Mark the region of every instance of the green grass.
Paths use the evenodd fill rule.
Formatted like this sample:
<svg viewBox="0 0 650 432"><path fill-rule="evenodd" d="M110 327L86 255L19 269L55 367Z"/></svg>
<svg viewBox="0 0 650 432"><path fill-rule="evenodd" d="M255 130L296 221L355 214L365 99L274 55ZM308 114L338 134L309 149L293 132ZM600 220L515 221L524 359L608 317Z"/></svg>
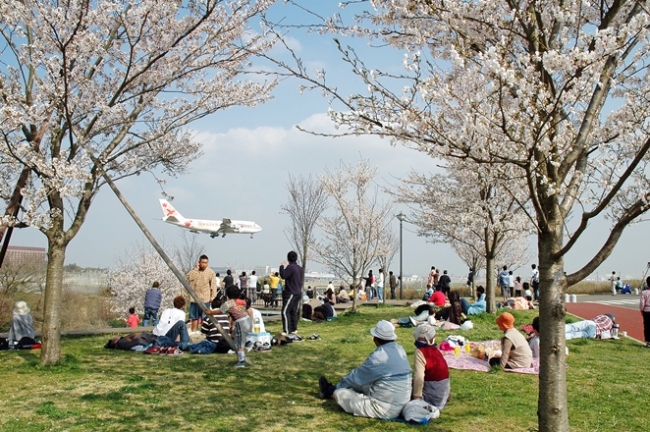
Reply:
<svg viewBox="0 0 650 432"><path fill-rule="evenodd" d="M411 426L403 423L354 417L341 411L333 401L323 401L317 398L317 379L323 373L334 382L359 363L375 348L367 331L379 320L408 316L410 307L361 307L358 314L343 316L330 323L315 324L302 322L299 327L302 334L320 333L321 341L307 341L273 349L271 354L249 354L255 365L242 369L234 369L235 355L185 355L178 357L152 356L131 352L105 350L103 346L108 336L63 339L64 358L58 366L46 367L40 365L37 351L0 352L0 365L3 387L0 409L0 429L4 431L122 431L148 430L271 431L412 431L531 431L536 429L537 391L538 377L507 373L497 370L486 373L451 370L453 398L439 419L426 426ZM570 341L567 373L571 430L576 431L650 431L650 423L645 406L646 390L643 383L650 351L630 341L580 341ZM491 315L474 318L475 329L463 333L472 340L498 339L500 334ZM397 329L399 340L412 358L413 349L411 329ZM530 323L535 311L516 311L517 324ZM280 330L278 322L267 326L272 333ZM442 340L448 332L440 331L438 341Z"/></svg>

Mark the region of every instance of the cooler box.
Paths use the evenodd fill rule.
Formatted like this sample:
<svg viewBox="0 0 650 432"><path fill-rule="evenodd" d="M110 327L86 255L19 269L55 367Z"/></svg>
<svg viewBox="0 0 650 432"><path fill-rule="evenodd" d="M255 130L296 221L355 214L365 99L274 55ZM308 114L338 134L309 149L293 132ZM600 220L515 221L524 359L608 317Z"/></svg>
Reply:
<svg viewBox="0 0 650 432"><path fill-rule="evenodd" d="M250 332L249 334L248 332L247 342L249 341L253 343L254 346L256 342L260 342L261 344L268 343L270 347L272 339L272 335L268 332L262 332L256 333Z"/></svg>

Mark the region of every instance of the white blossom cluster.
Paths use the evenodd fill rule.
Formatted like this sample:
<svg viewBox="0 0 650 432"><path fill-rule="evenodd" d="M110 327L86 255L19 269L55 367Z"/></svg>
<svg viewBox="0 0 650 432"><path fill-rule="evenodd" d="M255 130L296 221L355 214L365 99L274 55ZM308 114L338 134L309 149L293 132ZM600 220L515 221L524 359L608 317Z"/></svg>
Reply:
<svg viewBox="0 0 650 432"><path fill-rule="evenodd" d="M174 297L182 293L182 286L176 277L159 255L151 246L141 243L133 246L131 250L125 252L124 257L118 259L115 268L110 272L111 311L126 319L130 307L136 307L136 313L141 315L144 310L144 299L146 291L151 287L154 281L159 281L162 298L160 313L162 313L162 309L173 307L172 301Z"/></svg>
<svg viewBox="0 0 650 432"><path fill-rule="evenodd" d="M53 226L69 228L70 240L82 222L93 196L103 183L92 159L96 157L113 180L133 175L145 170L159 170L172 175L183 173L194 159L200 155L201 143L196 142L186 127L193 121L230 106L254 106L267 100L275 82L257 83L240 79L241 72L248 68L251 56L272 47L268 41L250 31L248 21L268 8L273 0L140 1L136 2L71 0L64 2L0 2L0 38L3 48L0 54L0 120L3 144L0 148L0 170L4 181L0 189L3 198L9 197L20 171L26 166L31 172L31 180L25 189L23 221L47 231L54 217L71 217L64 224L59 221Z"/></svg>

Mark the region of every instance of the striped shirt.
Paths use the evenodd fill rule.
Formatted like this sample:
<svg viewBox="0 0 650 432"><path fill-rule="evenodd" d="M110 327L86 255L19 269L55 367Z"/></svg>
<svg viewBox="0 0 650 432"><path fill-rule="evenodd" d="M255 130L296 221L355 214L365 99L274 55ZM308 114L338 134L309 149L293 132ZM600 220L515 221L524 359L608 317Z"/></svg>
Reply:
<svg viewBox="0 0 650 432"><path fill-rule="evenodd" d="M206 303L211 301L215 294L217 286L216 285L216 274L212 269L206 268L205 270L193 269L188 273L187 278L195 292L202 302Z"/></svg>
<svg viewBox="0 0 650 432"><path fill-rule="evenodd" d="M613 327L613 321L606 315L598 315L592 320L596 325L596 337L599 337L601 333L611 330Z"/></svg>
<svg viewBox="0 0 650 432"><path fill-rule="evenodd" d="M217 327L207 320L203 320L201 328L201 333L205 334L207 340L216 343L224 337L221 334L217 329ZM223 314L217 315L212 315L212 318L216 320L226 332L230 332L230 322L227 315Z"/></svg>

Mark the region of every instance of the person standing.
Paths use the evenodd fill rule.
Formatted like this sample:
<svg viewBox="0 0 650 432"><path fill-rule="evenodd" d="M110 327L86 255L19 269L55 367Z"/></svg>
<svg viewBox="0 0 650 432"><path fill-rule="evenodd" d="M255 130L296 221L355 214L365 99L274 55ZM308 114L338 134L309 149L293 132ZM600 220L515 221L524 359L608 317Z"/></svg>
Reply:
<svg viewBox="0 0 650 432"><path fill-rule="evenodd" d="M253 270L248 278L248 285L249 289L247 297L251 299L251 302L255 303L257 296L261 291L261 286L258 286L258 277L255 270Z"/></svg>
<svg viewBox="0 0 650 432"><path fill-rule="evenodd" d="M224 278L224 289L226 289L229 287L234 285L234 278L233 278L231 270L227 270L227 273L225 277Z"/></svg>
<svg viewBox="0 0 650 432"><path fill-rule="evenodd" d="M213 299L216 292L216 275L214 271L208 267L209 258L205 255L201 255L195 268L188 273L187 278L192 288L206 308L209 308L211 300ZM199 305L194 302L190 302L190 312L191 330L194 334L198 332L198 323L199 317L205 318Z"/></svg>
<svg viewBox="0 0 650 432"><path fill-rule="evenodd" d="M158 281L154 281L151 288L148 289L145 294L144 304L144 308L143 327L149 327L150 319L154 328L158 323L158 313L161 303L162 299L162 295L160 290Z"/></svg>
<svg viewBox="0 0 650 432"><path fill-rule="evenodd" d="M435 266L432 266L429 274L427 284L432 286L434 285L434 281L436 277L436 271Z"/></svg>
<svg viewBox="0 0 650 432"><path fill-rule="evenodd" d="M384 284L385 276L382 268L380 268L378 277L376 285L377 287L378 302L383 304L384 300Z"/></svg>
<svg viewBox="0 0 650 432"><path fill-rule="evenodd" d="M366 281L365 285L365 289L369 300L373 300L375 296L374 287L375 279L372 270L369 270L368 275L368 277L364 280Z"/></svg>
<svg viewBox="0 0 650 432"><path fill-rule="evenodd" d="M510 296L509 283L509 273L507 270L507 266L504 265L502 270L499 274L499 285L501 289L501 293L503 297L504 301Z"/></svg>
<svg viewBox="0 0 650 432"><path fill-rule="evenodd" d="M616 286L617 284L617 278L616 273L614 270L609 277L611 293L613 296L617 294Z"/></svg>
<svg viewBox="0 0 650 432"><path fill-rule="evenodd" d="M391 270L389 273L389 284L391 292L391 298L393 301L396 297L395 292L397 285L397 279Z"/></svg>
<svg viewBox="0 0 650 432"><path fill-rule="evenodd" d="M448 274L448 270L444 270L443 275L439 278L438 285L445 296L448 298L450 290L451 279Z"/></svg>
<svg viewBox="0 0 650 432"><path fill-rule="evenodd" d="M509 296L512 297L514 296L515 288L515 277L513 273L513 271L509 271L508 274L508 280L509 292Z"/></svg>
<svg viewBox="0 0 650 432"><path fill-rule="evenodd" d="M297 253L291 250L287 255L287 261L282 262L279 269L279 275L284 281L282 295L283 304L281 314L283 327L283 331L286 335L298 333L298 310L302 296L303 277L302 268L297 263Z"/></svg>
<svg viewBox="0 0 650 432"><path fill-rule="evenodd" d="M532 287L532 291L534 295L534 300L539 300L539 271L536 264L532 264L531 266L532 270L531 273L530 286Z"/></svg>
<svg viewBox="0 0 650 432"><path fill-rule="evenodd" d="M650 348L650 288L643 290L640 297L640 310L643 318L644 330L644 335L646 343L646 347ZM646 278L646 282L647 286L650 286L650 276Z"/></svg>
<svg viewBox="0 0 650 432"><path fill-rule="evenodd" d="M471 291L471 287L473 283L474 277L474 272L472 268L469 268L466 285Z"/></svg>

